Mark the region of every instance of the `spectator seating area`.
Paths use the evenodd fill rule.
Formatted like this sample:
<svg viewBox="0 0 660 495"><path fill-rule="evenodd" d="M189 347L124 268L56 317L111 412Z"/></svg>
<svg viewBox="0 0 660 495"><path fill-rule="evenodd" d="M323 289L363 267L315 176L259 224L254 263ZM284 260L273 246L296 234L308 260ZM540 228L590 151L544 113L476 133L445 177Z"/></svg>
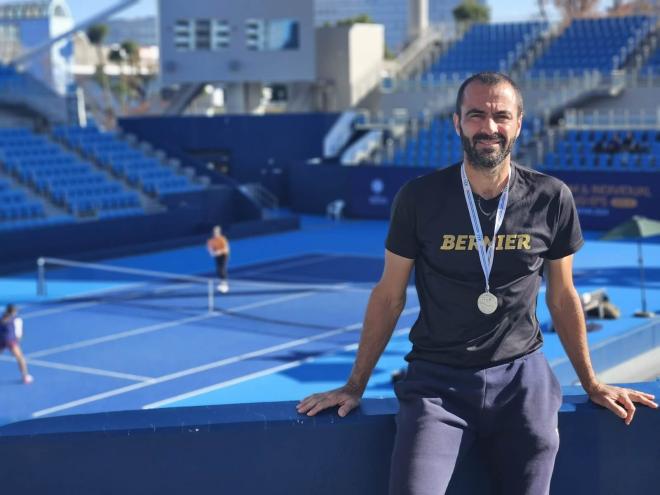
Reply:
<svg viewBox="0 0 660 495"><path fill-rule="evenodd" d="M551 169L620 170L660 171L660 131L652 130L594 130L568 130L556 144L555 150L546 154L543 165L547 169Z"/></svg>
<svg viewBox="0 0 660 495"><path fill-rule="evenodd" d="M54 129L54 136L70 147L78 151L84 156L95 161L114 175L127 181L134 187L139 188L146 193L157 197L172 193L190 192L204 189L203 185L194 183L189 177L178 173L174 168L163 163L158 158L149 156L143 151L134 147L115 133L99 131L96 127L69 127L61 126Z"/></svg>
<svg viewBox="0 0 660 495"><path fill-rule="evenodd" d="M455 73L462 78L475 72L487 70L508 72L515 62L528 48L532 43L548 29L548 23L536 22L525 23L481 24L474 24L460 40L453 45L430 69L426 76L438 76L442 74Z"/></svg>
<svg viewBox="0 0 660 495"><path fill-rule="evenodd" d="M451 119L435 117L427 128L421 127L416 136L410 136L402 147L396 150L391 165L412 166L444 167L458 161L462 158L462 148L460 138L456 133Z"/></svg>
<svg viewBox="0 0 660 495"><path fill-rule="evenodd" d="M660 74L660 42L649 56L641 68L640 72L643 74Z"/></svg>
<svg viewBox="0 0 660 495"><path fill-rule="evenodd" d="M93 165L61 147L44 136L36 134L27 129L0 129L0 165L5 173L9 174L38 193L48 197L52 202L78 217L100 217L144 214L138 194L127 190L122 184L96 169Z"/></svg>
<svg viewBox="0 0 660 495"><path fill-rule="evenodd" d="M565 76L595 70L606 72L622 68L631 54L637 49L640 43L649 33L655 23L655 19L647 16L628 16L622 17L591 19L575 19L560 36L553 40L547 49L535 62L530 71L530 75L537 77L543 74Z"/></svg>
<svg viewBox="0 0 660 495"><path fill-rule="evenodd" d="M395 150L391 165L404 166L418 166L443 167L460 161L464 155L460 138L455 131L452 119L448 118L434 117L428 127L421 127L416 136L409 137L403 146ZM541 121L530 116L523 121L523 128L517 144L527 145L534 135L540 133ZM514 156L516 151L514 147Z"/></svg>

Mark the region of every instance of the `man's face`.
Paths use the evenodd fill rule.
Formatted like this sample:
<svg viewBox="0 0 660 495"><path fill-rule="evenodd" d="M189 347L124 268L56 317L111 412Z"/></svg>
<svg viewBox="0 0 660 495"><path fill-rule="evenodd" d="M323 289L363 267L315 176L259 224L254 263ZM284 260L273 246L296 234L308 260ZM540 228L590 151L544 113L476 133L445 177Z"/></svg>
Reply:
<svg viewBox="0 0 660 495"><path fill-rule="evenodd" d="M494 86L488 86L478 81L473 81L465 88L460 117L454 113L454 123L456 131L460 135L463 147L469 162L475 167L485 169L492 169L498 166L509 156L521 129L522 115L519 115L516 94L513 88L507 83L501 83Z"/></svg>

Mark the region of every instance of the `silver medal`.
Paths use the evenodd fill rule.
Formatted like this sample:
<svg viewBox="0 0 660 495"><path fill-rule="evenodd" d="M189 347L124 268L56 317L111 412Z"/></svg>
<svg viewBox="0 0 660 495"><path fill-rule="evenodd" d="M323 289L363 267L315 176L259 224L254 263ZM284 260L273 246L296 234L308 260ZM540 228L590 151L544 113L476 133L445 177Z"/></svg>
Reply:
<svg viewBox="0 0 660 495"><path fill-rule="evenodd" d="M489 292L484 292L478 297L477 304L478 308L482 313L487 314L491 314L497 310L498 304L497 297Z"/></svg>

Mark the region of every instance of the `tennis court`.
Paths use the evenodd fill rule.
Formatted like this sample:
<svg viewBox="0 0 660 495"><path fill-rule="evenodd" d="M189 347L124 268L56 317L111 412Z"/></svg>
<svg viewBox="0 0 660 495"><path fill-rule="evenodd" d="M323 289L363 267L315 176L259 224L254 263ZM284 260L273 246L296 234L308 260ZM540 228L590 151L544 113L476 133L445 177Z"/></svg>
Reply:
<svg viewBox="0 0 660 495"><path fill-rule="evenodd" d="M313 391L340 385L350 371L370 289L382 271L383 241L388 223L380 221L347 221L338 223L307 217L300 231L234 241L230 265L231 291L223 296L214 292L211 309L208 285L212 264L203 245L126 258L97 262L130 269L121 273L86 267L46 267L47 296L36 296L36 272L0 280L0 301L18 303L22 310L26 335L22 345L36 382L28 387L21 385L13 358L6 353L0 356L0 424L34 417L156 407L298 399ZM604 287L624 316L618 320L601 322L602 328L588 335L592 348L612 342L648 322L631 317L640 304L635 243L602 243L591 238L576 257L576 284L581 292ZM408 349L407 332L416 318L418 302L411 284L407 305L392 340L374 372L366 397L392 396L390 373L404 365L403 357ZM660 310L660 244L645 244L647 295L651 310ZM546 333L545 355L557 366L566 360L555 333ZM148 277L130 270L167 272L187 276L183 279ZM546 325L550 316L540 297L539 320Z"/></svg>

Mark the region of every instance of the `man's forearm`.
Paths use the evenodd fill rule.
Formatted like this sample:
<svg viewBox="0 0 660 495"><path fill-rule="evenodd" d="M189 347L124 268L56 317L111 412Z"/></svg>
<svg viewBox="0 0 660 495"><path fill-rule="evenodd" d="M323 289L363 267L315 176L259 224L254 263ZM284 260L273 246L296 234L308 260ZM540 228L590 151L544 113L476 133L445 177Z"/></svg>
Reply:
<svg viewBox="0 0 660 495"><path fill-rule="evenodd" d="M565 291L548 301L554 327L584 389L588 392L598 382L591 364L589 352L584 314L579 297L574 289Z"/></svg>
<svg viewBox="0 0 660 495"><path fill-rule="evenodd" d="M377 286L371 294L367 308L362 332L356 359L350 376L347 385L360 394L364 391L372 371L390 339L396 324L405 304L405 299L393 301L380 292Z"/></svg>

